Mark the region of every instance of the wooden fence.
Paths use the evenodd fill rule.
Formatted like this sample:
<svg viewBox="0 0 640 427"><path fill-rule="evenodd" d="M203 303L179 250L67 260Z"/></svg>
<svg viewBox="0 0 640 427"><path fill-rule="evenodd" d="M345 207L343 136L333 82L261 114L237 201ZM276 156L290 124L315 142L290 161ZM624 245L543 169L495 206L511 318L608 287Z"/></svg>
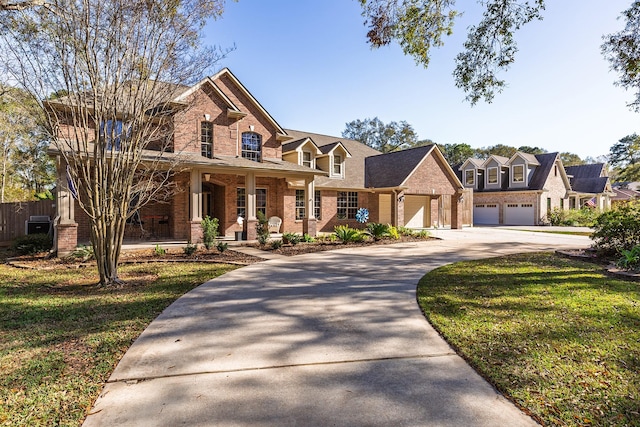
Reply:
<svg viewBox="0 0 640 427"><path fill-rule="evenodd" d="M46 200L42 201L5 203L0 204L0 245L5 246L10 244L12 240L17 237L25 235L25 223L30 217L35 215L44 216L49 216L52 221L56 214L55 201L51 200Z"/></svg>

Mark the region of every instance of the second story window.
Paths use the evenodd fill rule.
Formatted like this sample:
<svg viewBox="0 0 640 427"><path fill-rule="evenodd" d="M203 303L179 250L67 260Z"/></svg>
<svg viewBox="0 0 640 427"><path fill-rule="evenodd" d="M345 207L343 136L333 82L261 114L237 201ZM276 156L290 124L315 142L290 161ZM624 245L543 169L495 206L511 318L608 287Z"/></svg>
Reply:
<svg viewBox="0 0 640 427"><path fill-rule="evenodd" d="M123 123L121 120L107 120L100 123L99 134L100 138L106 141L107 150L120 150L122 139L131 136L131 128Z"/></svg>
<svg viewBox="0 0 640 427"><path fill-rule="evenodd" d="M487 181L488 184L497 184L498 182L498 168L496 167L491 167L493 168L488 168L488 172Z"/></svg>
<svg viewBox="0 0 640 427"><path fill-rule="evenodd" d="M475 183L475 170L465 170L465 185L469 186L473 186Z"/></svg>
<svg viewBox="0 0 640 427"><path fill-rule="evenodd" d="M516 183L523 183L524 181L524 165L514 165L513 168L513 182Z"/></svg>
<svg viewBox="0 0 640 427"><path fill-rule="evenodd" d="M302 165L307 167L312 168L313 163L312 158L312 153L307 151L303 151L302 154Z"/></svg>
<svg viewBox="0 0 640 427"><path fill-rule="evenodd" d="M201 123L201 154L203 157L212 158L213 150L213 123L211 122L205 121Z"/></svg>
<svg viewBox="0 0 640 427"><path fill-rule="evenodd" d="M333 158L332 175L337 176L342 176L342 156L340 155L335 155L334 153Z"/></svg>
<svg viewBox="0 0 640 427"><path fill-rule="evenodd" d="M262 157L261 154L261 149L262 145L261 140L261 136L254 132L244 132L242 135L242 157L255 162L260 162Z"/></svg>

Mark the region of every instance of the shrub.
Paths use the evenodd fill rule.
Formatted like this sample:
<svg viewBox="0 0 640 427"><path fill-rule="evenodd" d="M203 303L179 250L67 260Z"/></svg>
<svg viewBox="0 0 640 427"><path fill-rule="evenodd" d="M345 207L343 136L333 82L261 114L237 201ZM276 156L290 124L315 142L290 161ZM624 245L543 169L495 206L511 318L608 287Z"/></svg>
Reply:
<svg viewBox="0 0 640 427"><path fill-rule="evenodd" d="M190 241L183 249L184 253L187 255L191 255L195 253L196 252L198 248L197 244L192 244Z"/></svg>
<svg viewBox="0 0 640 427"><path fill-rule="evenodd" d="M270 235L268 227L268 220L262 211L257 211L257 218L258 222L256 224L257 239L260 245L265 245L269 239Z"/></svg>
<svg viewBox="0 0 640 427"><path fill-rule="evenodd" d="M304 241L306 243L312 243L316 241L316 239L308 234L307 233L304 233L303 237L302 235L302 241Z"/></svg>
<svg viewBox="0 0 640 427"><path fill-rule="evenodd" d="M207 215L202 221L201 225L203 232L203 243L206 249L211 249L218 234L219 220L216 218L212 218Z"/></svg>
<svg viewBox="0 0 640 427"><path fill-rule="evenodd" d="M589 208L575 209L566 210L555 208L547 215L547 220L551 225L562 226L586 226L590 227L594 225L598 212L597 210Z"/></svg>
<svg viewBox="0 0 640 427"><path fill-rule="evenodd" d="M166 249L163 248L159 245L157 243L153 251L155 256L162 256L166 255Z"/></svg>
<svg viewBox="0 0 640 427"><path fill-rule="evenodd" d="M289 243L294 246L298 244L301 240L302 238L303 237L295 233L284 233L282 237L283 242L285 243Z"/></svg>
<svg viewBox="0 0 640 427"><path fill-rule="evenodd" d="M387 224L377 223L368 223L366 227L366 233L373 237L375 241L377 241L389 235L389 227Z"/></svg>
<svg viewBox="0 0 640 427"><path fill-rule="evenodd" d="M361 231L350 227L346 225L335 226L334 230L335 236L339 239L344 243L356 242L360 242L364 240L364 236Z"/></svg>
<svg viewBox="0 0 640 427"><path fill-rule="evenodd" d="M47 234L31 234L29 235L21 236L14 239L11 246L12 250L21 255L33 254L48 251L53 247L53 242L51 237Z"/></svg>
<svg viewBox="0 0 640 427"><path fill-rule="evenodd" d="M76 248L67 258L71 258L85 262L90 260L95 259L95 254L92 246L87 246L83 245Z"/></svg>
<svg viewBox="0 0 640 427"><path fill-rule="evenodd" d="M607 256L621 255L623 250L631 251L634 247L640 245L640 202L630 202L619 206L618 208L600 214L596 219L594 227L594 233L590 236L594 243L593 247L602 255Z"/></svg>
<svg viewBox="0 0 640 427"><path fill-rule="evenodd" d="M216 245L216 249L221 253L225 252L228 248L228 243L219 241Z"/></svg>
<svg viewBox="0 0 640 427"><path fill-rule="evenodd" d="M627 270L637 270L640 266L640 246L635 246L630 250L622 250L621 253L622 257L617 261L616 265L621 268Z"/></svg>
<svg viewBox="0 0 640 427"><path fill-rule="evenodd" d="M397 228L397 230L400 235L410 237L414 235L414 231L407 227L401 226Z"/></svg>
<svg viewBox="0 0 640 427"><path fill-rule="evenodd" d="M425 230L421 230L420 232L416 233L414 233L414 236L420 238L425 239L429 237L430 237L431 233L429 231Z"/></svg>
<svg viewBox="0 0 640 427"><path fill-rule="evenodd" d="M280 248L283 244L283 241L279 239L271 241L271 245L272 249L276 250Z"/></svg>
<svg viewBox="0 0 640 427"><path fill-rule="evenodd" d="M391 239L397 240L401 237L400 236L398 229L394 226L389 225L388 228L388 234Z"/></svg>

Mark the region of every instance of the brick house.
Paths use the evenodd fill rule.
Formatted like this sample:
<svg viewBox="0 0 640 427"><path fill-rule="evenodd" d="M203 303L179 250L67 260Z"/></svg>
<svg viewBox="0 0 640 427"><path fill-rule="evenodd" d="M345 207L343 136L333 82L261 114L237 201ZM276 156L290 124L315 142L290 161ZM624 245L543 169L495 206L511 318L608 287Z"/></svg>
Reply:
<svg viewBox="0 0 640 427"><path fill-rule="evenodd" d="M465 188L474 190L474 204L473 208L474 224L498 225L539 225L545 223L547 215L552 209L578 209L585 206L606 210L610 208L612 191L605 164L583 165L564 167L558 153L549 153L534 155L517 151L511 158L494 155L485 160L470 158L457 168L458 175Z"/></svg>
<svg viewBox="0 0 640 427"><path fill-rule="evenodd" d="M471 223L472 193L465 189L436 146L432 145L385 155L357 141L282 128L233 74L226 68L191 87L175 87L172 103L189 103L189 108L177 110L172 116L173 136L171 152L165 154L168 161L179 159L180 171L172 178L181 190L166 202L149 204L134 214L137 219L125 233L126 241L156 239L199 242L201 238L201 220L207 215L219 219L219 234L231 239L241 231L249 241L256 238L257 212L282 218L281 232L307 233L314 236L319 232L332 232L335 225L346 224L356 227L355 212L363 207L370 211L370 221L420 228L435 224L455 228ZM71 197L66 178L66 165L58 155L58 252L64 253L74 249L78 242L89 242L88 220Z"/></svg>

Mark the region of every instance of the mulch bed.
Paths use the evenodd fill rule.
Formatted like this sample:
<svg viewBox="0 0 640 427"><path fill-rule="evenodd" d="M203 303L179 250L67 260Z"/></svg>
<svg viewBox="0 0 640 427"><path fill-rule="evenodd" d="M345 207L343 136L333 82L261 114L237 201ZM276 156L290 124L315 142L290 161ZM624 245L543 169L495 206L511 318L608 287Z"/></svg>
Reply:
<svg viewBox="0 0 640 427"><path fill-rule="evenodd" d="M222 253L215 249L209 251L202 249L191 255L185 254L182 249L167 249L165 255L160 256L155 254L153 249L142 249L138 250L129 250L122 253L120 259L120 264L152 263L153 262L188 262L211 263L220 263L246 265L262 261L264 259L245 254L229 249ZM7 259L8 264L19 268L42 269L75 268L95 266L95 261L84 261L72 258L52 258L45 254L26 255Z"/></svg>
<svg viewBox="0 0 640 427"><path fill-rule="evenodd" d="M269 242L263 246L256 244L252 246L255 248L277 254L288 256L293 256L303 254L332 250L356 247L360 247L376 245L384 245L411 242L422 242L436 239L432 237L417 237L401 236L399 240L389 239L382 239L378 241L368 241L357 243L349 243L345 244L341 242L322 241L310 242L301 242L296 245L284 244L279 249L274 249Z"/></svg>

